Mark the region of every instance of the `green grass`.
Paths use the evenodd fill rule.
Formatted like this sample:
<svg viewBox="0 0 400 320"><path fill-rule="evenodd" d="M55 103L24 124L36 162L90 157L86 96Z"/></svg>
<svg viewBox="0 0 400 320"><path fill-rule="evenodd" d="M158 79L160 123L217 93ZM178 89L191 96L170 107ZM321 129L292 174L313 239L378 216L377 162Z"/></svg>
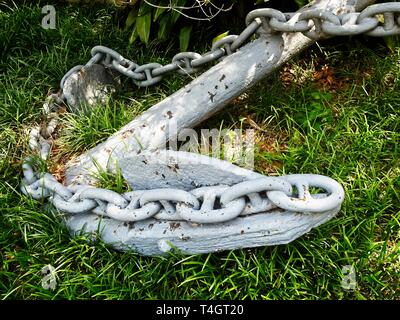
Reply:
<svg viewBox="0 0 400 320"><path fill-rule="evenodd" d="M48 91L58 89L58 81L71 66L88 60L90 48L97 44L107 45L140 62L157 61L165 64L176 49L173 44L168 50L156 44L149 47L127 46L129 34L117 28L114 9L77 9L73 7L58 7L58 24L56 30L44 30L39 26L42 16L38 4L11 9L0 7L0 42L3 46L0 63L0 297L4 299L16 298L33 299L361 299L399 299L400 275L400 177L399 154L400 130L400 50L389 53L378 40L346 39L319 43L290 65L298 79L316 65L327 63L347 85L335 92L322 90L309 78L284 87L277 74L248 91L246 98L227 107L224 111L203 124L201 128L240 127L248 114L263 130L256 131L260 139L255 157L257 170L264 173L321 173L337 180L345 187L346 197L340 215L288 245L193 256L142 257L133 253L115 252L100 241L89 244L83 236L71 239L53 209L45 203L22 196L18 189L22 173L21 160L27 153L26 129L41 119L41 104ZM85 116L66 115L63 119L64 129L60 143L65 153L79 154L114 132L136 115L179 88L189 80L179 76L170 76L161 85L144 90L126 85L107 106ZM57 288L53 292L42 288L40 271L48 263L57 269ZM356 269L357 289L350 291L341 288L342 266L351 265ZM124 188L120 178L114 185L108 176L103 176L103 183L117 189Z"/></svg>

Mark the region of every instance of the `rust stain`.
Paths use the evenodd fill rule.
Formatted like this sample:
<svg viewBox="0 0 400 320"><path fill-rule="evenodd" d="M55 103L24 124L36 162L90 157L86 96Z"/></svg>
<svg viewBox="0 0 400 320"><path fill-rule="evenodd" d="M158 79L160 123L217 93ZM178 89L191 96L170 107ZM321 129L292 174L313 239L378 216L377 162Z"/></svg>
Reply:
<svg viewBox="0 0 400 320"><path fill-rule="evenodd" d="M173 115L171 111L167 111L166 115L164 116L167 117L169 119L170 119L174 116Z"/></svg>
<svg viewBox="0 0 400 320"><path fill-rule="evenodd" d="M210 101L213 102L214 102L214 98L216 95L216 93L212 93L208 91L208 93L210 97Z"/></svg>
<svg viewBox="0 0 400 320"><path fill-rule="evenodd" d="M170 230L172 231L176 229L180 228L180 226L181 226L179 222L170 222Z"/></svg>

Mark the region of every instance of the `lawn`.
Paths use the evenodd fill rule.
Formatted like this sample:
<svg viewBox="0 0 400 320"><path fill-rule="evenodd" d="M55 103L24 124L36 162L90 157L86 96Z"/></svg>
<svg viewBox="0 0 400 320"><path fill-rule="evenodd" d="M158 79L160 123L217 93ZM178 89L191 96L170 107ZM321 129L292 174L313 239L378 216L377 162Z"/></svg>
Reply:
<svg viewBox="0 0 400 320"><path fill-rule="evenodd" d="M45 30L39 25L43 16L39 5L31 4L26 6L0 6L0 189L0 299L299 299L398 299L400 283L400 94L400 48L396 46L389 50L382 39L369 39L364 37L344 38L321 41L273 75L230 104L224 111L202 124L202 128L248 127L256 130L255 170L265 174L316 173L331 176L344 186L346 197L339 215L325 224L287 245L190 256L143 257L131 252L116 252L100 241L89 244L83 236L71 239L57 214L45 203L28 198L19 192L19 184L22 176L21 161L28 153L26 132L32 124L41 122L41 104L49 91L57 91L63 74L74 65L86 62L94 45L104 44L141 63L153 61L166 64L178 49L177 44L128 45L129 33L118 27L115 8L95 8L57 7L57 29ZM160 85L145 89L137 89L127 81L107 107L97 109L87 117L70 115L63 116L63 129L70 133L57 142L62 151L47 164L52 169L61 158L89 149L127 123L136 115L175 91L191 79L179 75L170 75ZM56 268L57 285L54 291L42 288L42 268L49 264ZM341 285L346 275L343 268L354 268L356 284L354 289L346 289ZM194 49L205 53L212 38L205 37L207 41L198 41Z"/></svg>

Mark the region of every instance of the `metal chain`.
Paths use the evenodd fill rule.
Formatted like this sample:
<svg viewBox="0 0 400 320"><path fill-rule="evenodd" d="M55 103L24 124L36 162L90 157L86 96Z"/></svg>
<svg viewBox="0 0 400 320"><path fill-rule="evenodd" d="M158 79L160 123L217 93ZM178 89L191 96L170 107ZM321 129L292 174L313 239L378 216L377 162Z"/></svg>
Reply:
<svg viewBox="0 0 400 320"><path fill-rule="evenodd" d="M174 72L189 75L198 71L202 67L212 62L219 61L225 57L236 52L255 34L291 33L300 32L311 39L318 39L333 36L351 36L363 34L379 37L400 34L400 3L393 2L372 5L359 12L335 14L331 11L320 9L311 9L298 13L284 13L275 9L268 8L252 10L246 17L246 28L238 35L229 35L215 42L210 51L202 55L194 52L181 52L173 57L171 63L164 65L157 63L150 63L143 65L139 65L125 58L117 52L104 46L95 46L91 51L92 57L85 66L79 65L72 68L61 80L60 86L63 90L65 81L69 76L85 67L96 63L100 63L132 79L140 87L146 87L159 83L165 75Z"/></svg>

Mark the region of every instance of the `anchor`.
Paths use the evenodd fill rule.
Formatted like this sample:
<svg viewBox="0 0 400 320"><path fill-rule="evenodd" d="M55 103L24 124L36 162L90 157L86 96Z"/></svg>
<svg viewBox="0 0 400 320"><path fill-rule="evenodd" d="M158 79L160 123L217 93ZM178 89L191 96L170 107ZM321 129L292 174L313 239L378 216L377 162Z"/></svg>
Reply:
<svg viewBox="0 0 400 320"><path fill-rule="evenodd" d="M51 174L35 172L29 158L23 165L24 175L21 190L36 199L47 198L60 211L65 213L65 222L73 235L85 233L91 237L98 236L118 250L132 250L144 255L161 255L175 249L185 254L194 254L289 243L332 218L339 212L344 198L344 191L340 184L331 178L314 174L294 174L277 177L265 176L248 169L239 167L229 162L190 152L165 149L166 142L181 137L185 129L194 127L223 108L232 100L316 41L330 36L361 34L376 36L400 33L399 21L400 3L369 5L372 1L356 0L316 0L295 13L285 13L272 9L259 9L248 13L245 30L238 36L228 36L216 42L209 53L202 55L192 52L177 54L167 66L153 63L140 66L107 47L97 46L92 49L92 57L86 65L73 67L61 80L62 94L49 96L44 109L52 120L42 134L38 128L33 128L30 134L30 145L44 160L48 157L51 145L47 138L52 135L55 127L57 106L65 101L73 112L89 110L91 105L103 102L117 84L114 75L120 73L131 78L140 88L156 84L167 74L175 71L184 74L194 73L201 67L215 61L219 62L187 85L140 115L102 143L67 164L65 186L57 181ZM133 191L122 194L95 187L95 173L99 166L114 174L118 167ZM376 15L385 13L385 21L382 26ZM323 193L311 193L311 188L323 189ZM255 33L258 38L250 40Z"/></svg>

